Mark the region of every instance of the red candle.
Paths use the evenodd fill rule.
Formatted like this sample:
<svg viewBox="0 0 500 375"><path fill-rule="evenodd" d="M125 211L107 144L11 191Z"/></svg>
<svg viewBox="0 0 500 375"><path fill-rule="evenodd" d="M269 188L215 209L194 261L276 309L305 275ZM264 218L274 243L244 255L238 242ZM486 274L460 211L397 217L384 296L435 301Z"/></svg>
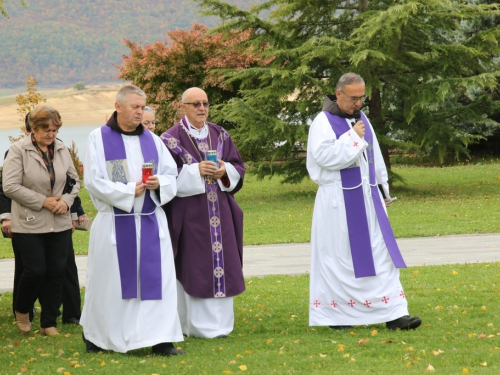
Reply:
<svg viewBox="0 0 500 375"><path fill-rule="evenodd" d="M153 176L153 164L151 163L143 163L142 170L142 182L145 183L146 183L149 177L152 176Z"/></svg>

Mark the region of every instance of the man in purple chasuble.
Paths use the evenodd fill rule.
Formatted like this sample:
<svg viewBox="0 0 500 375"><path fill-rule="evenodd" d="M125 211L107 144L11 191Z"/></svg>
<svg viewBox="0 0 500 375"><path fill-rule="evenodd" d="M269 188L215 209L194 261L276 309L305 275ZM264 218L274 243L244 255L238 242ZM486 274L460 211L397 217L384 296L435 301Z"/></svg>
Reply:
<svg viewBox="0 0 500 375"><path fill-rule="evenodd" d="M159 137L145 129L141 123L146 97L143 91L132 85L125 85L117 93L114 112L106 125L93 131L89 136L83 158L85 185L98 212L90 232L85 297L82 315L80 322L83 327L83 336L87 352L97 352L104 349L122 352L151 346L153 354L168 356L185 353L173 346L172 342L184 341L177 310L177 293L174 260L166 216L161 206L170 201L176 194L177 167L171 155L165 148ZM153 163L153 176L142 182L142 163Z"/></svg>
<svg viewBox="0 0 500 375"><path fill-rule="evenodd" d="M245 169L243 162L228 133L220 126L207 122L210 103L205 92L198 88L190 88L183 93L181 107L186 114L178 124L167 130L161 137L177 164L178 172L176 197L165 206L175 257L175 264L178 283L178 307L183 333L189 337L213 338L218 337L225 337L233 330L234 324L233 297L243 292L245 287L242 269L243 247L243 213L236 202L233 195L240 190L243 184ZM207 160L213 156L215 161Z"/></svg>
<svg viewBox="0 0 500 375"><path fill-rule="evenodd" d="M347 72L338 81L335 92L336 102L332 96L326 96L322 112L315 119L310 127L307 150L307 168L311 179L319 185L314 206L311 239L311 258L309 320L311 326L329 326L333 329L348 329L355 325L386 323L387 329L416 329L421 323L419 317L409 317L407 302L399 277L399 268L406 268L387 217L386 204L378 188L380 184L388 197L389 188L387 172L377 139L369 120L360 110L365 98L365 83L359 75Z"/></svg>

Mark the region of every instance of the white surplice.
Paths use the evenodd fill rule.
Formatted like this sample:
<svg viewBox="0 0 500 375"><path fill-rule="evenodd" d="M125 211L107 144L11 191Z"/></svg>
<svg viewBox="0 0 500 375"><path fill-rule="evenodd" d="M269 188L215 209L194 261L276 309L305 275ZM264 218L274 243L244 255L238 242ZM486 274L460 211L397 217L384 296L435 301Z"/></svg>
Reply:
<svg viewBox="0 0 500 375"><path fill-rule="evenodd" d="M155 213L159 226L161 254L162 300L140 300L140 283L138 279L138 298L122 299L121 287L116 244L113 206L128 212L133 208L135 213L142 212L144 194L134 198L136 182L141 180L143 159L139 137L122 135L125 147L129 174L129 184L115 183L108 179L101 130L97 128L89 136L84 156L84 172L85 188L89 191L92 201L98 212L93 224L90 235L87 268L85 297L81 321L85 337L100 348L120 352L151 346L161 343L184 341L177 310L177 294L173 252L169 235L166 215L161 207L175 196L177 169L175 162L158 136L152 135L158 152L158 170L156 175L160 183L160 200L154 192L151 196L156 206ZM135 221L137 237L138 261L138 269L140 264L140 239L141 215L135 214Z"/></svg>
<svg viewBox="0 0 500 375"><path fill-rule="evenodd" d="M311 179L319 185L316 197L313 215L311 239L311 262L309 308L309 322L310 326L358 325L382 323L396 319L408 314L407 302L399 278L399 271L394 265L387 249L377 220L369 183L369 170L365 150L369 145L353 131L349 131L337 138L325 114L321 112L310 126L307 151L307 168ZM364 198L376 275L372 277L355 278L348 233L344 198L341 182L340 170L354 164L360 165L363 182ZM373 146L377 184L382 184L388 192L387 173L378 142L374 134ZM350 127L352 121L346 120Z"/></svg>

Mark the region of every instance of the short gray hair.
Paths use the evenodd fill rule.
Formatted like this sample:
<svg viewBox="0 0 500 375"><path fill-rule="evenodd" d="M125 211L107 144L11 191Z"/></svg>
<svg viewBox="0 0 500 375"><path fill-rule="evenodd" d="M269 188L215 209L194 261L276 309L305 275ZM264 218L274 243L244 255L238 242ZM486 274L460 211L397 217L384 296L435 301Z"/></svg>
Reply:
<svg viewBox="0 0 500 375"><path fill-rule="evenodd" d="M150 112L154 114L156 114L156 111L150 107L149 106L145 106L143 110L145 112Z"/></svg>
<svg viewBox="0 0 500 375"><path fill-rule="evenodd" d="M346 86L355 83L365 83L361 76L355 73L350 72L342 75L339 79L336 85L336 90L340 90Z"/></svg>
<svg viewBox="0 0 500 375"><path fill-rule="evenodd" d="M118 92L117 93L115 99L116 102L122 103L128 96L132 94L136 94L140 96L145 98L146 96L145 92L136 86L131 84L127 84L127 85L122 86Z"/></svg>

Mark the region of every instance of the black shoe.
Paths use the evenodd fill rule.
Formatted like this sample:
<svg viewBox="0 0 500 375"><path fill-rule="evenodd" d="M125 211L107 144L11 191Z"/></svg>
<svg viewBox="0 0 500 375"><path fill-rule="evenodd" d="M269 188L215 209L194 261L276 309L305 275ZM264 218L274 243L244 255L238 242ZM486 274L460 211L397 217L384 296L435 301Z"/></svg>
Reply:
<svg viewBox="0 0 500 375"><path fill-rule="evenodd" d="M226 339L229 337L226 335L222 334L217 336L213 337L216 339Z"/></svg>
<svg viewBox="0 0 500 375"><path fill-rule="evenodd" d="M340 325L336 326L330 326L328 327L334 330L345 330L350 329L353 327L349 325Z"/></svg>
<svg viewBox="0 0 500 375"><path fill-rule="evenodd" d="M415 329L418 328L421 324L421 319L418 317L411 317L408 315L406 315L394 320L386 323L387 328L391 330L398 330L396 329L405 330Z"/></svg>
<svg viewBox="0 0 500 375"><path fill-rule="evenodd" d="M78 318L72 317L71 318L63 319L63 324L72 324L79 325L80 323Z"/></svg>
<svg viewBox="0 0 500 375"><path fill-rule="evenodd" d="M186 352L175 348L172 343L162 343L160 344L154 345L152 348L152 353L155 355L167 356L182 355L186 354Z"/></svg>
<svg viewBox="0 0 500 375"><path fill-rule="evenodd" d="M85 338L83 331L82 334L82 338L86 346L86 352L89 353L95 353L104 352L106 351L97 346Z"/></svg>

